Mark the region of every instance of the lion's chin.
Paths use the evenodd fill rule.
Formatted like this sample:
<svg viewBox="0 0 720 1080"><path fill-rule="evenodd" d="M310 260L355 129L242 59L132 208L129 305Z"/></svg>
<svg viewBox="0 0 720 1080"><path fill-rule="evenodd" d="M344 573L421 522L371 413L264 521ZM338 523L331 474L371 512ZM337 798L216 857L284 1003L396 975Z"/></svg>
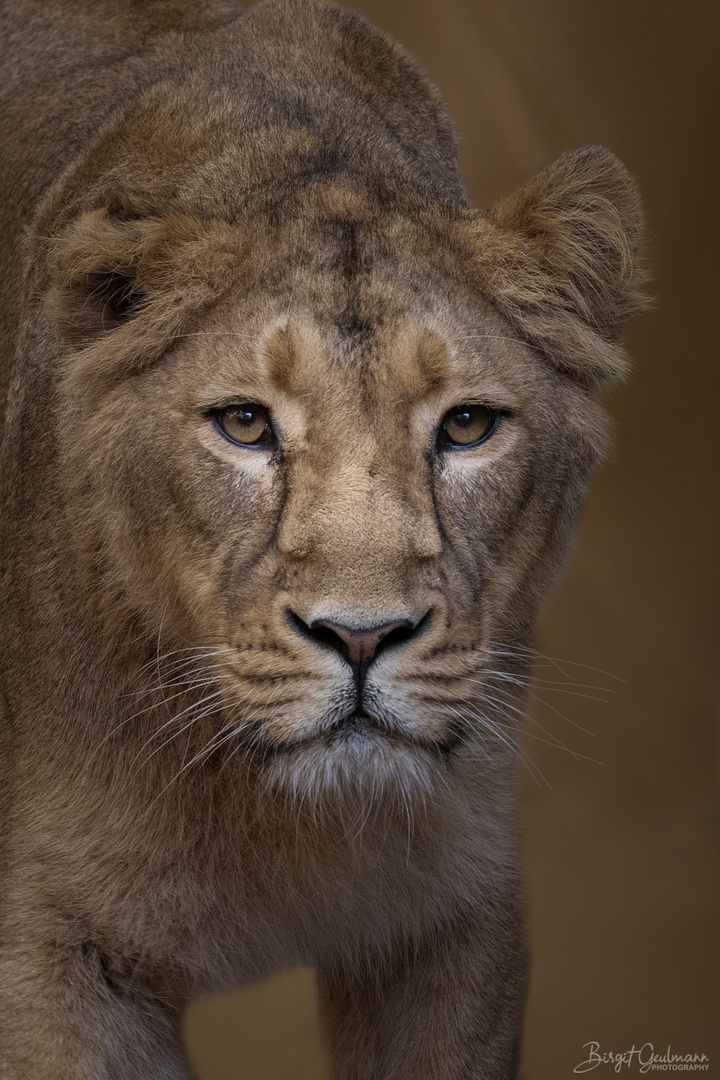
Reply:
<svg viewBox="0 0 720 1080"><path fill-rule="evenodd" d="M422 744L382 730L369 718L360 713L353 713L329 730L313 737L268 748L263 765L268 786L283 791L294 800L313 805L339 805L349 799L378 804L389 799L423 803L442 782L445 753L442 747L431 744Z"/></svg>

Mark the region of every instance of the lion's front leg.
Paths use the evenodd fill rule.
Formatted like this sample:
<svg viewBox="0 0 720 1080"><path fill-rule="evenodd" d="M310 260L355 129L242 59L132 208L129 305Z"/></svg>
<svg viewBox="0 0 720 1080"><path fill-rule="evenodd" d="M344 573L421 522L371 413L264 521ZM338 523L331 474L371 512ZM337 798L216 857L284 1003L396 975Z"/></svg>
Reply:
<svg viewBox="0 0 720 1080"><path fill-rule="evenodd" d="M19 916L7 913L1 930L0 979L0 1074L4 1080L191 1080L180 1046L179 1015L164 1003L126 980L115 977L101 951L89 940L81 940L60 925L48 933L50 920L26 911Z"/></svg>
<svg viewBox="0 0 720 1080"><path fill-rule="evenodd" d="M525 999L527 966L520 921L500 916L492 921L472 921L451 933L444 929L432 942L415 951L411 946L373 977L345 978L319 971L322 1014L331 1057L333 1080L511 1080L518 1075L521 1021Z"/></svg>

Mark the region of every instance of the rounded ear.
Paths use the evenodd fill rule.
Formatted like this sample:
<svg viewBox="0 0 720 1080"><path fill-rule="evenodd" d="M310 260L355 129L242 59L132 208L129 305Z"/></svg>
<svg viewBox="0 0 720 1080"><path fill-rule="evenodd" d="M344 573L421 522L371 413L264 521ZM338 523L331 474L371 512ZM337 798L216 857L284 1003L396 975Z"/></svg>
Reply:
<svg viewBox="0 0 720 1080"><path fill-rule="evenodd" d="M642 233L642 211L637 187L620 161L604 147L590 146L565 155L478 220L474 256L480 267L484 290L493 303L514 323L526 339L542 349L554 363L587 386L624 374L627 362L619 344L626 321L649 304L639 289L644 277L638 259Z"/></svg>
<svg viewBox="0 0 720 1080"><path fill-rule="evenodd" d="M63 339L76 346L89 345L142 315L143 337L164 342L190 310L195 311L219 298L236 279L242 246L235 231L224 222L206 221L186 209L171 210L158 217L136 218L112 214L106 207L85 213L70 224L51 245L52 281L50 299Z"/></svg>
<svg viewBox="0 0 720 1080"><path fill-rule="evenodd" d="M111 218L106 209L99 209L80 216L53 244L53 279L52 296L53 306L62 336L73 345L83 345L116 328L139 311L145 299L138 284L138 271L145 244L144 231L140 223L133 221L119 221Z"/></svg>

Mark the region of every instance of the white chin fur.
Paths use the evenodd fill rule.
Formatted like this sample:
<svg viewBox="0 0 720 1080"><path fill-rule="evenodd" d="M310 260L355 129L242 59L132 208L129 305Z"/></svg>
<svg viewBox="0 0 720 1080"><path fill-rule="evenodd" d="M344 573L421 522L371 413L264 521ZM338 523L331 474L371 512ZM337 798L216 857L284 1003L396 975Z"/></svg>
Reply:
<svg viewBox="0 0 720 1080"><path fill-rule="evenodd" d="M263 767L268 790L280 793L293 802L318 808L361 803L369 809L389 801L409 807L422 806L444 779L444 764L440 754L420 746L404 745L376 733L356 732L330 742L315 740L284 749L267 758Z"/></svg>

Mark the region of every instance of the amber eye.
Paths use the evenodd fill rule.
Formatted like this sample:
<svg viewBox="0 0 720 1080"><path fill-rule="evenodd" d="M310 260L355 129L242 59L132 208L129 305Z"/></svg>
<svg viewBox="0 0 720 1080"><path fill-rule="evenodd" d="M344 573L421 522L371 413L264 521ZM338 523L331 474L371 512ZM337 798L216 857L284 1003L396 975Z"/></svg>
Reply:
<svg viewBox="0 0 720 1080"><path fill-rule="evenodd" d="M442 448L465 448L472 447L480 443L492 433L496 426L499 413L482 404L465 403L448 411L443 418L438 435L438 445Z"/></svg>
<svg viewBox="0 0 720 1080"><path fill-rule="evenodd" d="M276 442L268 411L263 405L243 402L212 411L215 423L223 435L232 442L244 446L264 446Z"/></svg>

